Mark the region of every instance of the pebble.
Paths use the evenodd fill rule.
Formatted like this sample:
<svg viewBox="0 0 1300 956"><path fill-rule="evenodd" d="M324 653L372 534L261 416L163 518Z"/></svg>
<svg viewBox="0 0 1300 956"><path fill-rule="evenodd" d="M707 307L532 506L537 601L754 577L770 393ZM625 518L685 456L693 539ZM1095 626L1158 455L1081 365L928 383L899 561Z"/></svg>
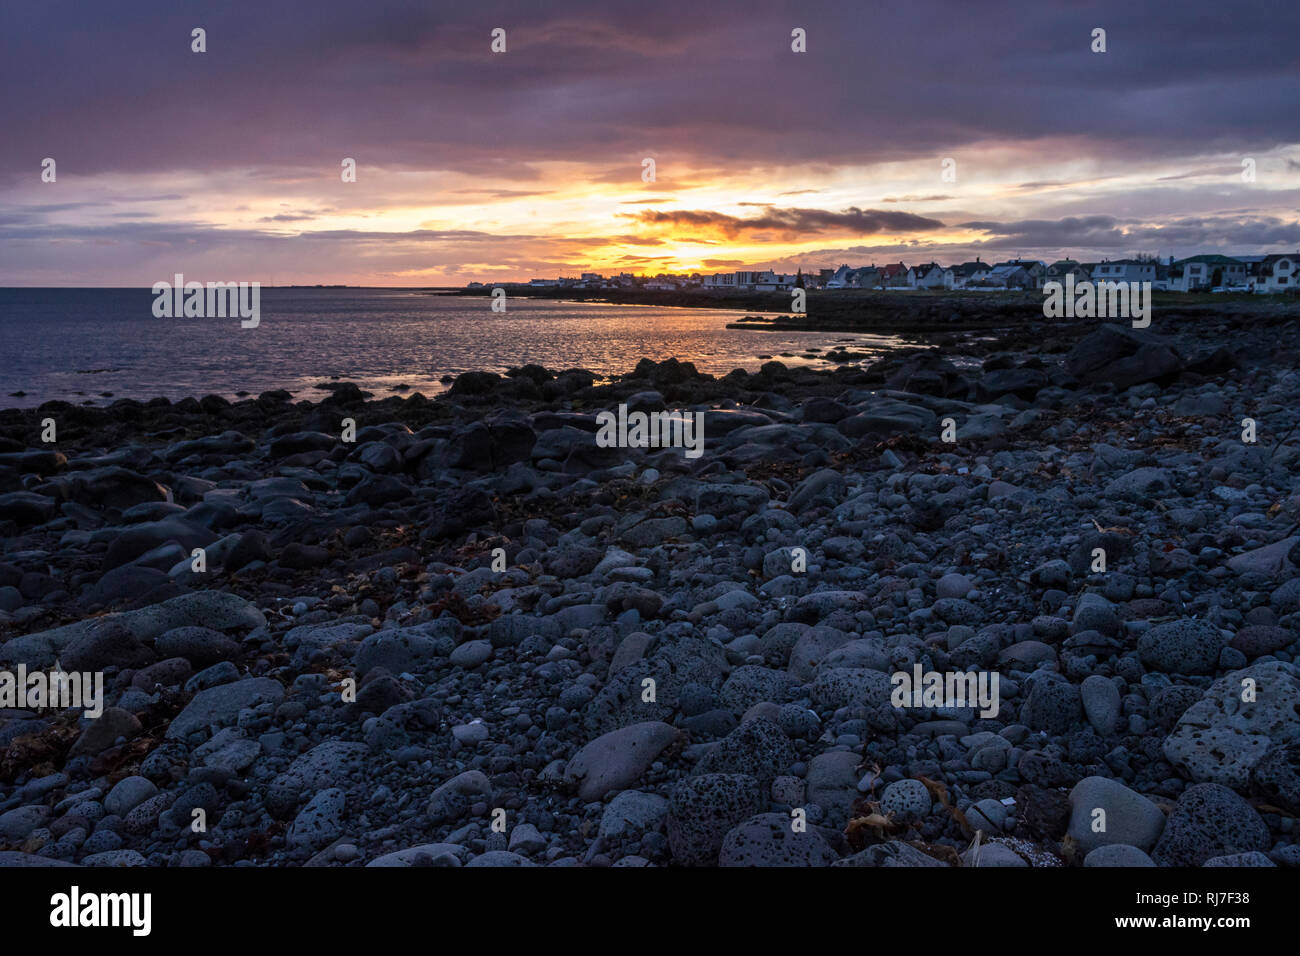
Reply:
<svg viewBox="0 0 1300 956"><path fill-rule="evenodd" d="M1120 327L1060 329L1062 352L1001 334L969 345L989 367L953 365L944 349L890 351L874 364L826 373L769 366L711 381L681 362L649 362L597 386L585 372L466 373L443 395L369 401L357 386L335 381L317 405L274 394L230 405L177 402L86 410L87 427L50 454L16 433L0 470L19 470L0 507L22 542L0 556L0 611L18 630L0 649L2 665L105 667L104 715L79 721L70 745L46 716L0 710L0 742L15 775L0 804L0 841L42 861L110 865L395 866L950 865L908 844L946 847L979 865L1256 865L1287 860L1300 799L1296 762L1300 588L1295 584L1300 454L1286 445L1264 456L1215 421L1169 424L1163 410L1222 415L1266 408L1275 434L1300 423L1300 375L1260 375L1249 347L1266 339L1247 322L1232 332L1244 370L1176 375L1198 348L1215 349L1224 326L1210 314L1196 327L1136 339ZM648 408L699 407L706 415L705 453L596 447L594 412L632 399ZM997 670L997 714L944 702L894 707L891 676L916 666L943 674ZM854 853L839 835L874 804L892 817L895 838ZM979 852L918 777L932 781L984 836ZM952 415L964 428L959 446L941 442L939 419ZM183 558L201 545L215 576L192 574ZM337 439L344 411L361 423L355 448ZM209 835L194 841L185 830L195 808L208 814ZM25 757L19 738L50 742ZM1260 814L1246 798L1286 810Z"/></svg>

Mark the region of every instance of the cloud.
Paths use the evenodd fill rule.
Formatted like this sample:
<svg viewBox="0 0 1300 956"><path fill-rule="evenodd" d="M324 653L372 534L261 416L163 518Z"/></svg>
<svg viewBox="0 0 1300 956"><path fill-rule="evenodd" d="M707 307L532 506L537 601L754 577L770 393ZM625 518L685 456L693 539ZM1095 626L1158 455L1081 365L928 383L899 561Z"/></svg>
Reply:
<svg viewBox="0 0 1300 956"><path fill-rule="evenodd" d="M1110 216L1070 217L1054 220L1024 220L1001 223L986 221L965 222L960 226L986 233L983 244L996 249L1049 250L1075 248L1117 251L1149 251L1155 249L1198 249L1202 251L1228 250L1241 251L1300 242L1300 222L1269 216L1232 216L1178 217L1157 223L1120 220Z"/></svg>
<svg viewBox="0 0 1300 956"><path fill-rule="evenodd" d="M1084 217L1071 217L1055 220L1022 220L1009 222L979 221L964 222L959 224L963 228L979 231L1004 242L1020 243L1029 246L1053 246L1065 241L1072 241L1078 244L1121 242L1126 234L1115 217L1102 215Z"/></svg>
<svg viewBox="0 0 1300 956"><path fill-rule="evenodd" d="M841 234L866 236L883 232L924 231L943 229L943 222L906 212L869 210L851 207L840 212L805 208L771 209L759 216L744 218L728 214L698 210L659 211L649 210L635 214L621 214L633 217L646 225L673 229L677 238L696 234L719 236L733 240L743 236L755 239L770 234L786 241L820 235Z"/></svg>
<svg viewBox="0 0 1300 956"><path fill-rule="evenodd" d="M68 34L64 4L6 5L0 19L3 35L24 38L0 57L0 112L6 117L0 171L29 174L36 154L54 156L84 175L102 171L221 169L241 165L332 167L345 155L395 168L472 170L494 162L522 165L553 160L602 164L611 183L640 176L640 158L655 155L665 182L683 158L715 164L869 163L951 155L984 142L1036 143L1074 137L1076 151L1089 156L1181 156L1206 146L1255 151L1300 140L1300 81L1286 40L1300 33L1300 10L1291 5L1242 0L1229 16L1209 0L1134 5L1128 0L1094 0L1088 15L1109 25L1110 54L1089 53L1089 26L1053 4L1021 5L1010 20L976 6L928 0L877 9L866 19L852 0L814 0L799 11L808 20L810 53L797 59L789 51L789 12L780 4L657 2L653 18L640 6L561 0L536 5L369 0L363 18L350 0L205 9L209 53L189 52L189 14L171 0L125 0L129 12L78 9L76 34ZM158 116L194 117L182 135L158 135ZM508 53L493 55L488 47L491 22L507 26Z"/></svg>
<svg viewBox="0 0 1300 956"><path fill-rule="evenodd" d="M1173 181L1197 178L1240 176L1242 166L1222 166L1208 167L1157 177L1157 182Z"/></svg>
<svg viewBox="0 0 1300 956"><path fill-rule="evenodd" d="M887 197L880 201L887 203L914 202L925 202L953 200L959 198L951 195L932 195L924 196L908 195L900 197Z"/></svg>
<svg viewBox="0 0 1300 956"><path fill-rule="evenodd" d="M928 0L863 10L852 0L807 0L800 4L657 0L654 9L599 0L481 0L470 7L447 0L368 0L362 17L351 0L204 7L209 53L189 52L192 11L169 0L71 6L57 2L0 5L0 35L12 39L0 60L0 233L22 247L5 248L4 275L84 275L128 261L148 244L236 263L235 243L246 243L255 263L312 271L348 261L349 278L414 271L532 269L573 262L556 251L599 257L604 243L650 246L683 237L698 243L805 244L886 237L903 248L944 249L957 220L971 223L962 248L1127 250L1135 244L1291 244L1290 197L1300 141L1300 82L1292 39L1300 33L1300 6L1263 0L1239 0L1229 15L1212 0L1093 0L1086 21L1061 3L1022 4L1005 17L980 5ZM1258 156L1261 176L1248 195L1232 180L1238 156ZM369 223L429 224L423 231L312 230L363 219ZM789 52L791 15L808 26L809 54ZM957 157L962 180L939 186L938 158ZM1110 54L1088 51L1092 23L1107 25ZM358 160L359 183L341 185L338 165L345 155ZM943 203L931 216L865 207ZM58 159L58 184L39 183L39 160ZM490 52L489 29L507 28L508 53ZM812 208L737 209L771 198ZM657 183L641 183L641 160L655 157Z"/></svg>

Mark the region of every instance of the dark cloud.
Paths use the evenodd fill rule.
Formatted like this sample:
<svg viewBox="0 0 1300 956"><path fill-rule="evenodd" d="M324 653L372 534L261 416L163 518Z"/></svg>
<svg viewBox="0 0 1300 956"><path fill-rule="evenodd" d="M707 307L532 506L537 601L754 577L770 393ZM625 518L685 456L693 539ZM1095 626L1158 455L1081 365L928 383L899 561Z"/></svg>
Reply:
<svg viewBox="0 0 1300 956"><path fill-rule="evenodd" d="M1024 220L1009 222L971 221L959 224L964 228L985 232L992 238L1003 243L1020 244L1027 248L1040 246L1051 247L1068 240L1078 244L1099 245L1122 245L1127 235L1116 217L1099 215L1086 217L1071 217L1055 220Z"/></svg>
<svg viewBox="0 0 1300 956"><path fill-rule="evenodd" d="M1071 217L1055 220L1027 220L1012 222L968 222L960 225L987 233L987 245L997 248L1051 249L1065 247L1084 247L1092 249L1131 250L1149 247L1223 249L1239 250L1300 242L1300 222L1265 216L1224 216L1175 218L1160 224L1124 222L1109 216Z"/></svg>
<svg viewBox="0 0 1300 956"><path fill-rule="evenodd" d="M819 235L868 235L883 232L926 231L944 228L942 222L906 212L861 209L851 207L841 212L805 208L771 209L759 216L747 218L721 213L698 210L661 211L651 210L629 215L648 225L673 227L679 236L695 233L718 235L731 239L743 236L759 238L766 232L787 241Z"/></svg>
<svg viewBox="0 0 1300 956"><path fill-rule="evenodd" d="M657 156L662 180L677 156L724 163L855 162L959 154L963 147L988 141L1069 142L1076 155L1162 156L1220 149L1244 152L1300 141L1300 82L1292 42L1300 32L1300 5L1248 0L1227 7L1207 0L1097 0L1081 9L1049 3L1003 5L928 0L863 9L851 0L704 4L661 0L652 5L560 0L544 4L326 0L295 3L188 6L169 0L128 0L110 5L52 1L4 4L0 17L1 171L28 173L47 154L81 172L240 167L335 167L344 154L392 168L471 169L555 159L609 162L614 180L639 175L641 157ZM808 29L808 53L791 54L788 34L794 21ZM1090 31L1097 22L1107 24L1109 53L1090 53ZM189 31L200 20L208 33L208 53L191 53ZM498 23L507 29L508 53L491 54L489 29Z"/></svg>

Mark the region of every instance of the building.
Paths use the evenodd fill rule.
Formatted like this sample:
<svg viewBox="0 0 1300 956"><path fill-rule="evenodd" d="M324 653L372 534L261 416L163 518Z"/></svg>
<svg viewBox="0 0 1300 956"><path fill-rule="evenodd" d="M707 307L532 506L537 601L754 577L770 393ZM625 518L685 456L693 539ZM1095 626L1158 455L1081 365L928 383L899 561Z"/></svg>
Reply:
<svg viewBox="0 0 1300 956"><path fill-rule="evenodd" d="M1013 274L1016 267L1024 271L1025 278L1022 284L1006 287L1029 288L1041 288L1047 269L1046 264L1038 260L1012 259L995 265L991 271L991 275L1000 268L1005 270L997 275Z"/></svg>
<svg viewBox="0 0 1300 956"><path fill-rule="evenodd" d="M839 268L833 271L824 281L824 287L827 289L843 289L852 287L851 280L856 270L852 270L847 264L842 264ZM823 270L824 273L831 270Z"/></svg>
<svg viewBox="0 0 1300 956"><path fill-rule="evenodd" d="M794 288L797 280L797 274L778 274L770 270L760 273L753 286L756 291L784 291Z"/></svg>
<svg viewBox="0 0 1300 956"><path fill-rule="evenodd" d="M1254 275L1248 277L1247 287L1258 293L1266 294L1293 291L1300 287L1300 252L1292 254L1267 255L1257 264Z"/></svg>
<svg viewBox="0 0 1300 956"><path fill-rule="evenodd" d="M1154 282L1156 278L1156 263L1150 260L1128 259L1102 261L1091 268L1091 279L1095 282Z"/></svg>
<svg viewBox="0 0 1300 956"><path fill-rule="evenodd" d="M954 274L951 268L943 267L934 262L914 266L908 273L908 281L911 288L926 289L952 289L954 285Z"/></svg>
<svg viewBox="0 0 1300 956"><path fill-rule="evenodd" d="M736 287L736 273L720 273L703 276L701 283L702 287L709 290L734 290Z"/></svg>
<svg viewBox="0 0 1300 956"><path fill-rule="evenodd" d="M1036 287L1036 283L1025 268L1013 262L1005 262L993 266L986 277L978 283L968 283L967 288L1011 289L1027 289Z"/></svg>
<svg viewBox="0 0 1300 956"><path fill-rule="evenodd" d="M978 258L974 261L953 266L951 270L953 274L953 288L960 289L966 288L968 284L980 282L987 278L991 267Z"/></svg>
<svg viewBox="0 0 1300 956"><path fill-rule="evenodd" d="M883 288L882 271L873 265L855 270L853 278L854 288L867 289L878 289Z"/></svg>
<svg viewBox="0 0 1300 956"><path fill-rule="evenodd" d="M1187 292L1222 287L1238 287L1243 289L1247 288L1248 268L1246 263L1237 259L1220 255L1197 255L1170 263L1169 269L1168 288L1172 291Z"/></svg>
<svg viewBox="0 0 1300 956"><path fill-rule="evenodd" d="M908 277L908 268L902 262L886 265L879 270L880 274L879 286L886 289L899 288L910 288Z"/></svg>
<svg viewBox="0 0 1300 956"><path fill-rule="evenodd" d="M703 288L713 290L743 290L772 291L788 289L794 287L798 276L794 274L777 274L770 270L760 271L738 271L730 273L721 273L700 277L700 283Z"/></svg>
<svg viewBox="0 0 1300 956"><path fill-rule="evenodd" d="M1052 282L1065 283L1067 276L1073 275L1075 284L1090 281L1090 272L1080 263L1071 259L1063 259L1048 265L1043 276L1043 283Z"/></svg>
<svg viewBox="0 0 1300 956"><path fill-rule="evenodd" d="M1023 268L1034 286L1041 289L1046 274L1047 264L1039 260L1015 259L1010 262Z"/></svg>
<svg viewBox="0 0 1300 956"><path fill-rule="evenodd" d="M1172 256L1169 263L1162 263L1157 260L1155 264L1155 279L1152 286L1153 290L1169 291L1171 278L1172 264Z"/></svg>

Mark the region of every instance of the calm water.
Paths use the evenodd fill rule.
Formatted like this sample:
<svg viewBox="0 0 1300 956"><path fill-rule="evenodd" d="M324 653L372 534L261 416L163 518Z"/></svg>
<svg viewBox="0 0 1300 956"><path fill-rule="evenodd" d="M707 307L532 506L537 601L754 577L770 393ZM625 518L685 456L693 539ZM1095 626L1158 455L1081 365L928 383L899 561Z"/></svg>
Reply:
<svg viewBox="0 0 1300 956"><path fill-rule="evenodd" d="M766 354L789 364L831 365L820 358L800 358L806 351L842 344L854 351L878 353L898 344L892 338L834 333L766 333L724 329L740 314L726 311L607 305L512 298L505 314L492 314L487 298L450 298L399 290L367 289L262 289L260 326L243 330L237 318L154 318L149 289L0 289L0 407L31 406L51 399L106 404L117 398L187 397L215 393L230 397L284 387L303 399L320 397L313 385L333 378L354 381L380 398L401 383L429 395L445 389L440 377L469 370L500 371L530 362L553 368L582 367L603 376L629 372L640 358L692 360L701 372L722 375L736 368L757 369Z"/></svg>

